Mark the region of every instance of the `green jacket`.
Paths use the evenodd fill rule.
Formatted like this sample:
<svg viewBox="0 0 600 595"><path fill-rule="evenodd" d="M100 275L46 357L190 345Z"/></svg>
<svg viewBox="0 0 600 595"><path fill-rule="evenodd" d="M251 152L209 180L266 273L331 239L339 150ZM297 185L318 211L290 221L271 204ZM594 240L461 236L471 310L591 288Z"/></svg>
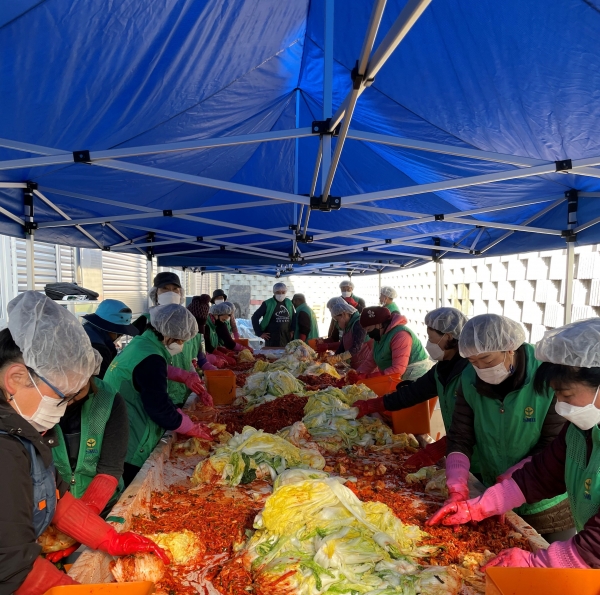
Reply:
<svg viewBox="0 0 600 595"><path fill-rule="evenodd" d="M401 324L399 324L384 334L379 341L374 341L373 350L373 356L378 368L382 371L392 366L393 360L392 361L391 339L399 332L403 331L409 333L412 339L411 351L409 356L408 365L412 364L429 358L420 341L409 328Z"/></svg>
<svg viewBox="0 0 600 595"><path fill-rule="evenodd" d="M585 433L574 424L570 424L565 437L567 446L565 468L565 478L570 505L577 531L581 532L586 522L600 510L600 429L596 425L592 430L592 453L587 463L587 447Z"/></svg>
<svg viewBox="0 0 600 595"><path fill-rule="evenodd" d="M96 377L94 381L97 389L95 393L90 392L89 397L82 407L81 412L81 437L79 453L75 470L72 470L62 430L58 424L54 428L56 433L58 444L52 451L55 466L64 481L70 485L70 491L74 497L79 498L84 494L92 480L97 474L96 470L102 449L105 429L111 414L116 391L111 388L109 384ZM113 496L110 502L115 503L124 487L122 477Z"/></svg>
<svg viewBox="0 0 600 595"><path fill-rule="evenodd" d="M141 467L158 443L165 430L150 419L143 406L140 394L134 387L132 375L135 368L140 362L151 355L159 355L165 359L167 365L172 365L172 357L167 349L158 339L152 330L147 330L142 335L136 336L112 362L105 376L104 381L124 398L127 406L129 421L129 438L126 462L136 466Z"/></svg>
<svg viewBox="0 0 600 595"><path fill-rule="evenodd" d="M296 321L294 335L294 339L299 339L300 335L298 323L298 313L303 312L307 313L311 321L311 325L309 334L306 339L307 341L311 339L315 339L319 337L319 333L317 321L314 311L304 303L296 308Z"/></svg>
<svg viewBox="0 0 600 595"><path fill-rule="evenodd" d="M266 311L260 323L260 327L264 332L267 329L271 319L279 302L273 297L265 300ZM286 297L283 302L287 309L290 317L290 321L292 320L294 312L293 303Z"/></svg>
<svg viewBox="0 0 600 595"><path fill-rule="evenodd" d="M392 302L388 304L387 303L385 307L389 309L391 313L396 312L400 312L399 308L398 307L395 303L396 302Z"/></svg>
<svg viewBox="0 0 600 595"><path fill-rule="evenodd" d="M184 343L182 352L172 357L172 366L179 368L186 371L191 371L192 365L192 360L197 358L198 354L202 349L203 337L199 332L196 336ZM167 389L171 401L179 408L184 404L191 392L183 383L168 380Z"/></svg>
<svg viewBox="0 0 600 595"><path fill-rule="evenodd" d="M474 367L469 365L462 373L462 388L465 399L474 412L474 431L479 457L479 463L484 485L488 487L495 484L498 476L527 456L540 439L545 417L551 405L553 393L540 395L533 390L533 379L540 362L534 358L534 347L525 343L526 365L525 382L520 389L510 392L503 401L478 395L475 385L477 377ZM568 497L564 494L554 498L541 501L535 504L525 504L514 511L521 515L532 515L552 507Z"/></svg>

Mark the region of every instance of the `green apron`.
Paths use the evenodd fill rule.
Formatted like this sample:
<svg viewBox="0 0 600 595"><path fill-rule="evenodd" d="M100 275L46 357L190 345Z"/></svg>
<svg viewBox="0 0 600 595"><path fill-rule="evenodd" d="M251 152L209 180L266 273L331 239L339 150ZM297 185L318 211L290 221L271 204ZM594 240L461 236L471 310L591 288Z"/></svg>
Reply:
<svg viewBox="0 0 600 595"><path fill-rule="evenodd" d="M311 339L315 339L319 337L319 334L317 320L315 315L311 308L310 308L304 303L296 308L296 313L305 312L309 317L311 321L311 325L309 334L306 339L307 341ZM294 339L300 339L300 334L298 325L298 321L296 319L296 326L294 335Z"/></svg>
<svg viewBox="0 0 600 595"><path fill-rule="evenodd" d="M105 376L104 381L124 398L127 406L129 421L129 439L126 460L129 464L141 467L158 443L165 430L150 419L143 406L139 392L135 389L132 377L133 371L140 362L151 355L159 355L165 359L167 365L172 365L172 357L166 347L158 339L154 332L149 329L141 335L135 337L112 362Z"/></svg>
<svg viewBox="0 0 600 595"><path fill-rule="evenodd" d="M391 302L390 304L386 304L385 307L392 313L397 312L399 313L400 311L398 307L395 303L396 302Z"/></svg>
<svg viewBox="0 0 600 595"><path fill-rule="evenodd" d="M94 382L98 391L94 393L90 392L89 397L82 407L81 412L81 429L80 448L75 470L72 470L62 431L58 423L55 428L58 444L52 451L55 466L64 481L70 485L70 491L74 497L79 498L84 494L92 480L97 474L97 465L100 457L106 425L110 417L116 392L105 381L95 377ZM109 503L114 504L125 486L121 477L119 483Z"/></svg>
<svg viewBox="0 0 600 595"><path fill-rule="evenodd" d="M526 358L526 375L524 385L518 390L510 392L503 401L480 396L475 387L477 376L473 366L468 366L461 375L464 398L474 411L474 430L483 482L486 487L494 485L498 476L529 455L530 451L539 441L544 421L552 401L553 393L538 395L533 388L533 381L536 371L541 363L534 358L534 347L524 343ZM520 515L532 515L551 508L566 499L567 493L550 499L546 499L534 504L525 504L514 511Z"/></svg>
<svg viewBox="0 0 600 595"><path fill-rule="evenodd" d="M265 301L266 307L266 311L260 323L260 327L263 332L267 329L271 319L274 313L276 308L280 303L274 298L270 298ZM290 323L292 319L294 311L292 302L286 297L283 302L287 309L290 317Z"/></svg>
<svg viewBox="0 0 600 595"><path fill-rule="evenodd" d="M586 464L587 454L587 448L585 436L585 432L571 423L566 434L566 446L565 479L571 509L577 531L581 532L586 522L600 511L600 429L597 425L591 430L592 434L593 447L589 462Z"/></svg>
<svg viewBox="0 0 600 595"><path fill-rule="evenodd" d="M428 359L428 355L425 351L420 341L409 328L403 325L399 325L383 335L379 341L374 341L373 352L373 356L378 368L382 371L392 366L393 360L392 361L391 340L398 332L408 332L412 339L412 346L407 366L419 361Z"/></svg>
<svg viewBox="0 0 600 595"><path fill-rule="evenodd" d="M187 372L192 370L192 360L197 358L198 354L202 349L202 345L203 337L199 332L196 336L184 343L182 352L172 357L172 366L179 368ZM170 399L178 408L184 404L191 392L184 383L168 380L167 389Z"/></svg>

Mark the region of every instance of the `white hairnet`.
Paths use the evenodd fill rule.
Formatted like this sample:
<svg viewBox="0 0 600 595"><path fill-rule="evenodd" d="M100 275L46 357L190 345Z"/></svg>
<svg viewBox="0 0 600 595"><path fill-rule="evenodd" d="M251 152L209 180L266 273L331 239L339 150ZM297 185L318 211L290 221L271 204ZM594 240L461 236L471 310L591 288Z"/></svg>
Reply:
<svg viewBox="0 0 600 595"><path fill-rule="evenodd" d="M94 348L92 348L94 354L95 360L95 368L93 374L95 376L97 376L100 372L103 359L100 353Z"/></svg>
<svg viewBox="0 0 600 595"><path fill-rule="evenodd" d="M380 289L380 295L383 295L391 299L395 299L397 297L397 293L396 290L389 286L385 286Z"/></svg>
<svg viewBox="0 0 600 595"><path fill-rule="evenodd" d="M450 334L454 339L459 339L464 326L467 321L466 316L458 309L450 307L441 307L427 313L425 317L425 323L427 327L430 327L443 334Z"/></svg>
<svg viewBox="0 0 600 595"><path fill-rule="evenodd" d="M348 286L353 290L355 286L354 287L354 283L351 280L347 279L341 282L339 286L340 288Z"/></svg>
<svg viewBox="0 0 600 595"><path fill-rule="evenodd" d="M176 304L170 304L162 306L156 306L150 309L150 320L153 327L166 338L169 338L187 341L194 337L198 332L198 327L196 319L187 308Z"/></svg>
<svg viewBox="0 0 600 595"><path fill-rule="evenodd" d="M279 291L283 290L287 292L287 288L286 284L282 282L278 282L273 285L273 292Z"/></svg>
<svg viewBox="0 0 600 595"><path fill-rule="evenodd" d="M341 314L346 313L352 314L358 311L354 307L346 302L343 298L339 297L335 297L328 300L327 306L330 311L332 316L337 316Z"/></svg>
<svg viewBox="0 0 600 595"><path fill-rule="evenodd" d="M483 314L471 318L464 326L459 339L459 352L462 357L470 357L485 353L515 350L525 342L525 332L520 324L506 317L494 314Z"/></svg>
<svg viewBox="0 0 600 595"><path fill-rule="evenodd" d="M63 394L68 396L78 393L94 374L96 366L96 359L90 340L80 322L65 308L38 292L26 291L12 300L8 305L9 320L8 325L11 335L22 353L25 365Z"/></svg>
<svg viewBox="0 0 600 595"><path fill-rule="evenodd" d="M158 303L158 287L153 287L148 291L148 296L150 303L156 306ZM186 296L185 296L182 288L180 288L180 305L184 305L186 301Z"/></svg>
<svg viewBox="0 0 600 595"><path fill-rule="evenodd" d="M562 327L546 331L543 337L537 344L535 350L535 356L539 361L586 368L600 367L600 351L598 347L600 340L600 317L575 322Z"/></svg>
<svg viewBox="0 0 600 595"><path fill-rule="evenodd" d="M232 315L234 312L234 307L232 303L226 301L219 304L212 305L209 312L215 316L228 315Z"/></svg>

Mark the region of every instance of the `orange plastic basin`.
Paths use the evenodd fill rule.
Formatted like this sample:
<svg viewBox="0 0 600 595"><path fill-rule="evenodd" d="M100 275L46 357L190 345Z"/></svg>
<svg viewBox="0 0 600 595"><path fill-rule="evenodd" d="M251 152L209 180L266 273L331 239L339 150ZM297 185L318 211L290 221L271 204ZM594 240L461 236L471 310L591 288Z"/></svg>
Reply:
<svg viewBox="0 0 600 595"><path fill-rule="evenodd" d="M155 592L154 583L146 581L140 582L116 583L89 584L62 586L56 586L47 591L44 595L141 595L149 595Z"/></svg>
<svg viewBox="0 0 600 595"><path fill-rule="evenodd" d="M234 372L230 370L208 370L204 372L206 380L206 388L213 398L214 405L228 405L232 403L235 398L236 392L236 378Z"/></svg>
<svg viewBox="0 0 600 595"><path fill-rule="evenodd" d="M242 338L234 340L241 345L246 346L244 347L249 347L249 339L245 338Z"/></svg>
<svg viewBox="0 0 600 595"><path fill-rule="evenodd" d="M600 570L537 568L494 568L487 569L486 580L486 595L600 595Z"/></svg>
<svg viewBox="0 0 600 595"><path fill-rule="evenodd" d="M308 343L309 347L310 347L314 350L316 350L318 340L316 339L309 339L307 343Z"/></svg>

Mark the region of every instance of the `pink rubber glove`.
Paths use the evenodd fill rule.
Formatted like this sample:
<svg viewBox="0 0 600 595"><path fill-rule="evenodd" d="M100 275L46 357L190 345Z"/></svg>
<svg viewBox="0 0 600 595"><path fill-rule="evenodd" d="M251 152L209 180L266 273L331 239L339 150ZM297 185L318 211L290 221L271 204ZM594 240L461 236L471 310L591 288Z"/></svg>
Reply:
<svg viewBox="0 0 600 595"><path fill-rule="evenodd" d="M366 375L366 378L373 378L383 376L383 374L379 371L375 371L377 372L373 372Z"/></svg>
<svg viewBox="0 0 600 595"><path fill-rule="evenodd" d="M235 340L239 340L240 338L239 332L238 331L234 331L236 332L233 332L233 336Z"/></svg>
<svg viewBox="0 0 600 595"><path fill-rule="evenodd" d="M517 548L512 548L501 551L498 555L482 568L482 572L491 567L526 567L549 568L565 568L590 569L590 566L582 559L572 539L565 541L560 541L552 543L546 550L540 550L534 554Z"/></svg>
<svg viewBox="0 0 600 595"><path fill-rule="evenodd" d="M218 370L218 368L214 365L207 361L202 367L203 372L204 371L211 370L211 371Z"/></svg>
<svg viewBox="0 0 600 595"><path fill-rule="evenodd" d="M418 452L410 456L405 462L405 466L419 469L426 466L434 465L445 456L447 447L447 437L445 436L439 440L430 444L429 444Z"/></svg>
<svg viewBox="0 0 600 595"><path fill-rule="evenodd" d="M469 498L468 478L469 478L470 461L468 457L462 453L456 452L452 452L447 456L446 463L446 483L450 497L446 501L446 503L468 500Z"/></svg>
<svg viewBox="0 0 600 595"><path fill-rule="evenodd" d="M174 431L177 433L200 438L204 440L212 441L213 438L208 427L202 423L195 423L180 409L176 410L182 415L182 421L179 427Z"/></svg>
<svg viewBox="0 0 600 595"><path fill-rule="evenodd" d="M239 343L236 343L233 351L236 352L240 352L247 348Z"/></svg>
<svg viewBox="0 0 600 595"><path fill-rule="evenodd" d="M214 402L212 397L204 387L204 389L202 393L197 393L200 401L203 405L210 407L214 406Z"/></svg>
<svg viewBox="0 0 600 595"><path fill-rule="evenodd" d="M358 408L359 412L357 416L357 419L369 414L376 413L381 413L385 410L385 406L383 401L383 397L373 398L374 399L361 400L355 401L353 406Z"/></svg>
<svg viewBox="0 0 600 595"><path fill-rule="evenodd" d="M177 382L182 383L193 392L197 394L204 389L201 380L196 372L188 372L179 368L168 365L168 379Z"/></svg>
<svg viewBox="0 0 600 595"><path fill-rule="evenodd" d="M206 356L207 362L213 365L217 368L223 368L226 364L227 363L221 356L216 353L212 353L214 354L206 354Z"/></svg>
<svg viewBox="0 0 600 595"><path fill-rule="evenodd" d="M503 473L496 478L496 482L500 483L505 480L512 478L513 473L522 468L526 464L531 461L532 457L529 456L519 462L508 469Z"/></svg>
<svg viewBox="0 0 600 595"><path fill-rule="evenodd" d="M491 516L500 515L521 505L526 501L522 492L514 480L510 479L500 484L496 484L488 489L479 497L462 501L449 501L429 519L426 524L432 526L440 523L444 525L458 525L473 521L480 521Z"/></svg>

